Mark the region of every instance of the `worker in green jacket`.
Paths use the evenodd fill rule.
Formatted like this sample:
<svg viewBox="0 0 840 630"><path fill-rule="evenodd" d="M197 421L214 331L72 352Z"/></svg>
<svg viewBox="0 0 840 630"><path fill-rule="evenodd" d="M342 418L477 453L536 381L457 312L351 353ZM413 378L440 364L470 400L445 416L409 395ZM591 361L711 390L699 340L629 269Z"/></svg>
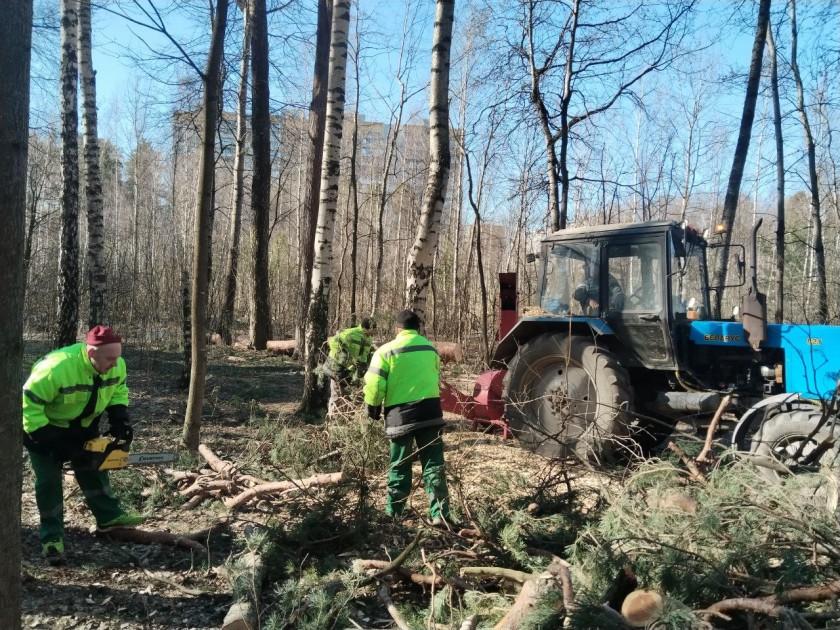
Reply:
<svg viewBox="0 0 840 630"><path fill-rule="evenodd" d="M121 338L108 327L98 326L89 331L84 342L53 351L36 362L23 388L23 438L35 478L35 495L40 517L40 537L43 555L54 565L64 560L63 521L63 463L69 461L87 504L95 518L98 528L133 527L143 522L144 517L125 512L111 490L107 471L84 470L83 443L99 435L99 421L102 414L107 413L109 427L107 433L128 447L134 437L127 409L126 365L122 357Z"/></svg>
<svg viewBox="0 0 840 630"><path fill-rule="evenodd" d="M328 340L330 351L323 370L330 376L330 397L328 405L328 414L332 415L338 413L340 400L353 379L362 377L367 369L372 347L372 338L375 325L371 318L363 318L358 326L348 328L340 331Z"/></svg>
<svg viewBox="0 0 840 630"><path fill-rule="evenodd" d="M412 485L412 461L415 453L419 455L424 485L430 501L429 512L433 525L446 527L451 523L445 471L442 435L444 423L439 393L439 375L440 359L435 347L419 333L420 321L418 315L409 309L397 313L395 321L396 337L379 348L374 354L365 377L364 393L368 416L375 421L381 417L383 403L385 411L385 432L391 443L386 514L397 517L403 513Z"/></svg>

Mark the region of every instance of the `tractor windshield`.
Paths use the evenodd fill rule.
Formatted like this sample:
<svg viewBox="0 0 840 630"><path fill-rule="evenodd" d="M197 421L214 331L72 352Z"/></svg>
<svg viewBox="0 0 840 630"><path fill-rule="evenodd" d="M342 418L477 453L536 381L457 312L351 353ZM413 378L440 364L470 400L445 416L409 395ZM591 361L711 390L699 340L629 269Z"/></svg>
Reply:
<svg viewBox="0 0 840 630"><path fill-rule="evenodd" d="M702 319L708 319L708 296L705 245L699 242L689 234L684 241L673 232L672 246L671 277L672 301L671 306L672 314L675 318Z"/></svg>
<svg viewBox="0 0 840 630"><path fill-rule="evenodd" d="M547 246L545 254L545 264L540 294L540 308L553 314L566 316L580 313L580 305L574 297L575 289L588 283L596 283L599 275L600 259L599 249L594 243L558 243Z"/></svg>

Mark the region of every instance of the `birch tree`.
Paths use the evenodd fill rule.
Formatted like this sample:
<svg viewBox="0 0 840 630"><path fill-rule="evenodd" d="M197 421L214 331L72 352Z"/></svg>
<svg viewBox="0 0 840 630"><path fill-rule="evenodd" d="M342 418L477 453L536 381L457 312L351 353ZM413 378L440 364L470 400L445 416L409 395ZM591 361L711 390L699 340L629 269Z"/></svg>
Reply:
<svg viewBox="0 0 840 630"><path fill-rule="evenodd" d="M0 3L0 57L7 65L0 77L0 208L3 229L3 245L0 249L0 284L3 288L3 307L0 311L0 352L4 358L0 365L0 443L12 447L14 456L0 458L0 475L4 481L0 486L0 537L9 542L0 557L0 627L9 630L19 630L21 626L21 503L22 469L19 451L22 437L21 410L21 382L23 351L24 258L31 39L33 6L31 0Z"/></svg>
<svg viewBox="0 0 840 630"><path fill-rule="evenodd" d="M314 371L318 350L327 338L327 331L330 291L333 272L333 241L340 170L340 151L343 132L346 68L351 0L336 0L333 4L324 143L323 150L319 206L315 239L315 246L306 335L305 378L301 410L305 413L313 413L320 402L319 394Z"/></svg>
<svg viewBox="0 0 840 630"><path fill-rule="evenodd" d="M60 75L61 79L62 197L61 203L62 213L59 260L59 298L58 317L55 340L56 346L66 346L75 342L78 324L79 298L79 246L78 239L79 193L78 132L77 91L78 75L77 41L78 37L78 0L61 0L61 56Z"/></svg>
<svg viewBox="0 0 840 630"><path fill-rule="evenodd" d="M309 109L308 164L306 180L305 199L301 212L301 240L299 247L301 254L300 279L300 303L298 325L296 329L297 353L302 359L308 316L310 290L314 257L314 247L319 201L324 140L326 124L327 89L332 25L332 0L318 0L318 8L316 32L316 46L313 76L313 91Z"/></svg>
<svg viewBox="0 0 840 630"><path fill-rule="evenodd" d="M90 307L88 328L109 323L107 311L107 277L103 257L104 234L102 186L100 175L100 155L98 135L95 74L92 63L91 0L79 0L79 68L83 98L84 155L86 175L85 185L88 226L88 272Z"/></svg>
<svg viewBox="0 0 840 630"><path fill-rule="evenodd" d="M408 274L405 299L406 305L417 313L421 321L425 321L427 291L432 277L440 227L451 165L449 134L449 101L448 97L451 41L454 17L454 0L436 0L436 6L431 65L429 131L430 161L429 173L423 197L420 221L416 238L408 257Z"/></svg>
<svg viewBox="0 0 840 630"><path fill-rule="evenodd" d="M250 32L248 16L249 8L243 4L242 9L244 21L242 51L240 63L240 85L237 96L237 113L236 154L234 164L234 186L232 210L230 221L230 247L227 258L222 310L220 320L219 333L224 343L230 345L232 341L232 332L237 284L242 209L244 197L244 170L245 164L247 120L247 97L250 51Z"/></svg>
<svg viewBox="0 0 840 630"><path fill-rule="evenodd" d="M209 256L209 224L214 185L215 157L215 133L217 120L221 64L228 9L228 0L216 0L210 47L205 69L201 74L203 92L201 137L202 141L197 197L198 203L194 234L193 281L191 296L191 312L192 320L190 385L182 437L183 444L192 451L196 451L199 444L202 408L204 400L207 364L205 335L208 288L209 282L207 264Z"/></svg>
<svg viewBox="0 0 840 630"><path fill-rule="evenodd" d="M712 310L715 320L720 318L723 290L726 281L730 244L742 178L749 147L761 74L762 62L769 20L771 0L760 0L757 17L757 22L745 97L737 142L725 198L722 219L725 230L723 237L724 246L722 254L718 257L712 286L717 288L712 299Z"/></svg>

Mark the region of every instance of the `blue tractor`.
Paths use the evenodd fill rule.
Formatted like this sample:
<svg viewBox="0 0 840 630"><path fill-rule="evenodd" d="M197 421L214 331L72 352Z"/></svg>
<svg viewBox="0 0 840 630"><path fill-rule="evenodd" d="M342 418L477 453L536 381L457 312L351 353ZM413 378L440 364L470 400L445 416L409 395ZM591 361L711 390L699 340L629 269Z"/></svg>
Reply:
<svg viewBox="0 0 840 630"><path fill-rule="evenodd" d="M603 461L625 448L662 442L677 422L706 423L719 410L730 425L733 443L760 458L782 460L785 470L814 468L834 458L840 450L834 435L837 422L837 387L840 374L840 327L804 323L767 325L765 297L758 292L755 264L758 223L753 230L751 278L741 309L731 319L711 320L710 291L723 289L710 287L706 253L717 247L689 225L663 221L562 230L544 239L536 258L539 264L536 305L515 323L499 343L493 360L504 403L504 414L511 431L530 446L550 456L573 455ZM736 268L739 286L747 285L742 255Z"/></svg>

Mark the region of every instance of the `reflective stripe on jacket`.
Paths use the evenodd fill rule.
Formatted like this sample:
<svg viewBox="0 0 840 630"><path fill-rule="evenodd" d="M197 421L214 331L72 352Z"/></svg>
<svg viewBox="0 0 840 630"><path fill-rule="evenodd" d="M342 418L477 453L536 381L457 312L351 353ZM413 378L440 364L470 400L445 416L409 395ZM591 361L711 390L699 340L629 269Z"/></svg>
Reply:
<svg viewBox="0 0 840 630"><path fill-rule="evenodd" d="M66 429L84 410L94 388L94 376L98 373L88 359L86 343L79 343L53 351L36 362L23 388L23 429L28 434L49 424ZM106 408L118 405L128 406L128 390L126 384L126 363L120 356L115 367L100 376L102 382L98 390L97 401L92 413L81 420L81 426L87 428Z"/></svg>
<svg viewBox="0 0 840 630"><path fill-rule="evenodd" d="M371 349L371 338L360 325L342 330L328 340L330 350L329 355L339 366L349 368L358 363L363 365L367 364Z"/></svg>
<svg viewBox="0 0 840 630"><path fill-rule="evenodd" d="M390 429L414 424L438 419L443 424L440 402L439 377L440 360L435 347L415 330L403 330L397 334L396 338L379 348L374 354L365 377L365 403L374 406L384 403L386 428ZM389 437L394 431L388 431Z"/></svg>

